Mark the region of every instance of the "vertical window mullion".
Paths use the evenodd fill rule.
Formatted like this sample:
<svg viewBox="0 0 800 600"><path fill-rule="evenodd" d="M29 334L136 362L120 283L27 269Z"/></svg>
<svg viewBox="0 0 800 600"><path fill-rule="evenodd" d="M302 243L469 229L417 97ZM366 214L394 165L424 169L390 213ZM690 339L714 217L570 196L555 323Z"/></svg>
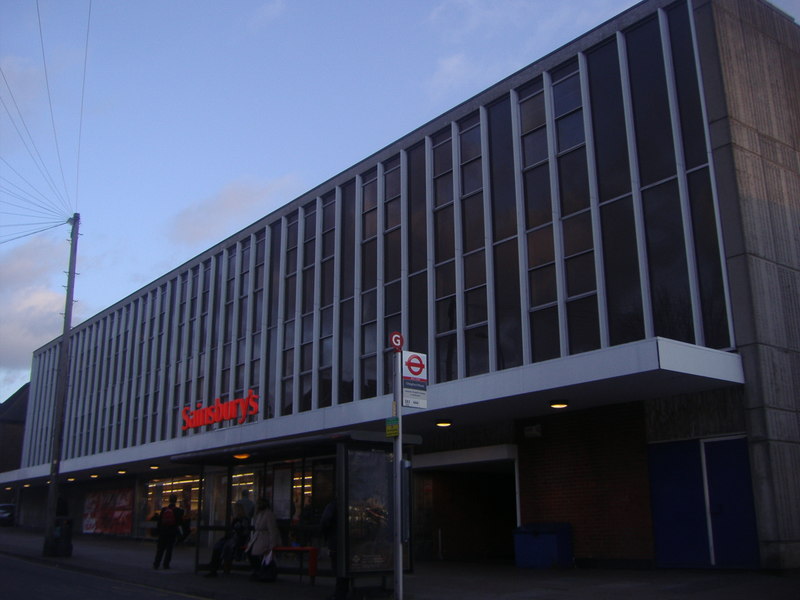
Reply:
<svg viewBox="0 0 800 600"><path fill-rule="evenodd" d="M587 60L584 53L578 53L581 86L587 169L588 169L589 197L591 216L597 304L600 339L600 348L607 348L610 343L610 337L604 271L604 256L599 203L599 196L594 139Z"/></svg>
<svg viewBox="0 0 800 600"><path fill-rule="evenodd" d="M568 334L566 314L566 288L565 269L561 223L560 183L558 173L557 148L552 86L552 80L549 72L543 72L543 81L547 134L548 156L548 165L550 178L551 196L552 226L556 276L557 302L559 341L560 346L559 355L565 357L568 353Z"/></svg>
<svg viewBox="0 0 800 600"><path fill-rule="evenodd" d="M435 266L434 218L434 176L433 153L433 139L429 136L425 137L425 162L426 206L425 210L426 222L426 294L427 310L428 368L429 381L433 382L438 381L437 367L438 363L436 336L436 315ZM451 150L453 165L453 197L460 197L460 179L455 176L455 167L458 163L456 152L451 144ZM455 123L450 122L451 140L458 134Z"/></svg>
<svg viewBox="0 0 800 600"><path fill-rule="evenodd" d="M663 9L659 9L658 14L666 82L667 87L674 149L686 256L692 312L692 318L695 344L700 345L705 345L705 336L702 318L696 255L686 172L686 164L681 129L678 100L667 17L666 13Z"/></svg>
<svg viewBox="0 0 800 600"><path fill-rule="evenodd" d="M385 319L385 237L386 233L385 222L385 208L386 194L385 175L386 171L383 162L379 162L377 166L377 223L376 292L376 322L375 363L376 397L382 395L384 388L384 349L388 341L384 335Z"/></svg>
<svg viewBox="0 0 800 600"><path fill-rule="evenodd" d="M495 289L494 251L495 247L493 237L492 193L490 164L489 149L489 131L487 110L485 104L480 107L481 147L482 186L484 214L484 245L486 272L487 329L488 341L488 373L497 370L497 323ZM463 287L463 277L460 283L458 277L462 272L463 252L457 252L457 293L460 298L466 297ZM457 222L459 232L462 224L460 218ZM465 363L468 358L464 350L463 362Z"/></svg>
<svg viewBox="0 0 800 600"><path fill-rule="evenodd" d="M641 293L644 322L645 338L652 338L654 334L654 324L650 288L650 284L641 189L634 124L626 39L622 32L617 32L617 44L620 69L624 114L625 118L629 161L631 176L634 218L636 229L636 241L638 253Z"/></svg>

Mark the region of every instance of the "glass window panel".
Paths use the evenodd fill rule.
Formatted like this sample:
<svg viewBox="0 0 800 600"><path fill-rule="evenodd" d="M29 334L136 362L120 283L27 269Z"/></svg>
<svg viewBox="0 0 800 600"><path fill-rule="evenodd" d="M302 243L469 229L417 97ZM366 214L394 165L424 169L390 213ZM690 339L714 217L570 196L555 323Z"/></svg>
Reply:
<svg viewBox="0 0 800 600"><path fill-rule="evenodd" d="M722 269L716 221L708 170L703 169L688 175L689 190L701 302L705 340L705 345L714 348L726 348L730 346L724 286L722 276Z"/></svg>
<svg viewBox="0 0 800 600"><path fill-rule="evenodd" d="M318 406L321 408L330 407L332 404L332 393L333 389L332 382L332 369L325 369L320 371L318 381L319 388L318 391Z"/></svg>
<svg viewBox="0 0 800 600"><path fill-rule="evenodd" d="M363 185L363 210L366 211L375 208L377 205L377 181L374 180Z"/></svg>
<svg viewBox="0 0 800 600"><path fill-rule="evenodd" d="M436 267L436 297L439 298L455 293L455 261L451 261Z"/></svg>
<svg viewBox="0 0 800 600"><path fill-rule="evenodd" d="M330 259L322 263L321 268L321 292L320 305L324 307L333 304L334 280L334 261Z"/></svg>
<svg viewBox="0 0 800 600"><path fill-rule="evenodd" d="M313 344L304 344L301 348L301 371L307 371L311 370L313 363Z"/></svg>
<svg viewBox="0 0 800 600"><path fill-rule="evenodd" d="M396 169L385 174L385 197L390 199L400 195L400 169Z"/></svg>
<svg viewBox="0 0 800 600"><path fill-rule="evenodd" d="M644 338L643 314L633 208L631 198L627 197L609 204L601 206L601 218L610 344L616 345Z"/></svg>
<svg viewBox="0 0 800 600"><path fill-rule="evenodd" d="M306 343L310 342L313 338L313 330L314 314L308 314L301 319L302 326L301 339L302 343Z"/></svg>
<svg viewBox="0 0 800 600"><path fill-rule="evenodd" d="M435 212L434 217L435 245L435 255L437 263L452 258L454 254L453 210L452 204Z"/></svg>
<svg viewBox="0 0 800 600"><path fill-rule="evenodd" d="M401 233L400 229L396 229L385 235L384 244L384 281L392 281L400 277L401 269Z"/></svg>
<svg viewBox="0 0 800 600"><path fill-rule="evenodd" d="M568 256L593 248L591 212L587 211L566 219L562 222L563 227L564 249L565 255Z"/></svg>
<svg viewBox="0 0 800 600"><path fill-rule="evenodd" d="M528 235L528 259L529 267L541 266L545 264L555 261L552 224L548 226L532 231Z"/></svg>
<svg viewBox="0 0 800 600"><path fill-rule="evenodd" d="M645 186L657 182L675 174L676 168L664 64L658 20L654 18L629 31L626 35L637 150L641 184Z"/></svg>
<svg viewBox="0 0 800 600"><path fill-rule="evenodd" d="M296 288L296 275L291 276L286 278L285 291L285 315L289 317L293 316L295 312Z"/></svg>
<svg viewBox="0 0 800 600"><path fill-rule="evenodd" d="M306 210L304 222L304 240L307 241L313 238L316 232L316 202L311 202L305 208Z"/></svg>
<svg viewBox="0 0 800 600"><path fill-rule="evenodd" d="M576 74L554 85L553 88L554 113L555 117L559 117L581 106L581 93L579 76L576 72Z"/></svg>
<svg viewBox="0 0 800 600"><path fill-rule="evenodd" d="M483 247L485 243L484 234L483 194L478 193L462 200L463 242L464 248L464 252L469 252L477 249Z"/></svg>
<svg viewBox="0 0 800 600"><path fill-rule="evenodd" d="M523 150L523 166L527 167L548 159L548 153L546 128L541 128L523 136L522 140Z"/></svg>
<svg viewBox="0 0 800 600"><path fill-rule="evenodd" d="M385 204L385 229L390 229L400 225L401 212L400 199L396 198Z"/></svg>
<svg viewBox="0 0 800 600"><path fill-rule="evenodd" d="M437 321L436 328L437 333L441 333L456 330L456 300L454 295L445 299L436 302Z"/></svg>
<svg viewBox="0 0 800 600"><path fill-rule="evenodd" d="M494 260L495 308L498 368L502 369L522 364L522 342L520 330L520 293L519 270L519 251L516 237L495 246L495 253Z"/></svg>
<svg viewBox="0 0 800 600"><path fill-rule="evenodd" d="M431 136L433 145L436 146L446 141L450 140L451 134L451 129L449 125L443 128L435 133Z"/></svg>
<svg viewBox="0 0 800 600"><path fill-rule="evenodd" d="M462 195L466 195L479 190L482 188L482 162L480 158L462 166Z"/></svg>
<svg viewBox="0 0 800 600"><path fill-rule="evenodd" d="M461 162L464 163L473 159L481 155L481 132L480 127L474 127L460 135Z"/></svg>
<svg viewBox="0 0 800 600"><path fill-rule="evenodd" d="M486 287L480 287L466 292L465 297L466 304L465 317L467 326L477 324L487 320L487 312Z"/></svg>
<svg viewBox="0 0 800 600"><path fill-rule="evenodd" d="M616 42L613 38L610 43L605 44L587 54L591 99L592 125L596 151L597 173L600 200L604 201L629 193L631 188L628 153L617 48Z"/></svg>
<svg viewBox="0 0 800 600"><path fill-rule="evenodd" d="M333 309L331 306L320 311L320 335L325 336L332 335L333 331Z"/></svg>
<svg viewBox="0 0 800 600"><path fill-rule="evenodd" d="M551 78L553 82L557 82L572 73L578 70L578 62L577 57L573 57L551 70L550 71Z"/></svg>
<svg viewBox="0 0 800 600"><path fill-rule="evenodd" d="M325 337L320 340L320 367L326 367L331 365L332 358L333 342L333 337Z"/></svg>
<svg viewBox="0 0 800 600"><path fill-rule="evenodd" d="M693 46L687 6L682 3L668 10L669 29L675 77L684 148L685 166L690 169L707 162L705 130L700 102Z"/></svg>
<svg viewBox="0 0 800 600"><path fill-rule="evenodd" d="M513 148L512 142L510 99L507 95L502 99L492 104L487 108L488 136L489 185L491 189L491 201L493 240L499 241L516 234L516 195Z"/></svg>
<svg viewBox="0 0 800 600"><path fill-rule="evenodd" d="M644 211L655 335L692 343L694 342L693 324L683 230L677 182L673 180L642 193Z"/></svg>
<svg viewBox="0 0 800 600"><path fill-rule="evenodd" d="M589 252L566 260L566 268L567 290L568 296L574 296L596 290L596 285L594 267L594 252Z"/></svg>
<svg viewBox="0 0 800 600"><path fill-rule="evenodd" d="M486 283L485 264L485 256L483 250L466 256L465 255L463 264L464 272L464 286L466 290Z"/></svg>
<svg viewBox="0 0 800 600"><path fill-rule="evenodd" d="M374 239L362 245L362 290L368 290L373 289L376 285L377 250L377 241Z"/></svg>
<svg viewBox="0 0 800 600"><path fill-rule="evenodd" d="M392 315L400 312L402 307L402 293L401 282L398 281L385 287L384 303L385 303L385 315Z"/></svg>
<svg viewBox="0 0 800 600"><path fill-rule="evenodd" d="M377 317L377 292L373 290L362 295L362 323L364 323L375 320Z"/></svg>
<svg viewBox="0 0 800 600"><path fill-rule="evenodd" d="M465 343L467 370L467 376L472 376L488 372L489 368L488 335L487 326L468 329L465 333Z"/></svg>
<svg viewBox="0 0 800 600"><path fill-rule="evenodd" d="M303 281L302 290L303 295L302 312L307 313L313 311L314 301L315 270L313 267L304 270L302 276Z"/></svg>
<svg viewBox="0 0 800 600"><path fill-rule="evenodd" d="M377 233L377 210L371 210L363 214L362 239L368 239L374 237Z"/></svg>
<svg viewBox="0 0 800 600"><path fill-rule="evenodd" d="M557 141L558 151L561 152L584 142L583 114L583 110L578 110L560 119L556 123Z"/></svg>
<svg viewBox="0 0 800 600"><path fill-rule="evenodd" d="M292 375L294 370L294 349L284 351L283 356L283 373L286 378Z"/></svg>
<svg viewBox="0 0 800 600"><path fill-rule="evenodd" d="M355 200L355 184L351 181L342 186L342 211L340 227L341 231L341 264L347 266L355 264L355 225L356 221ZM341 286L340 293L342 299L352 298L354 292L355 283L354 278L355 268L341 268Z"/></svg>
<svg viewBox="0 0 800 600"><path fill-rule="evenodd" d="M568 337L570 354L575 354L600 348L599 327L596 296L590 296L567 303Z"/></svg>
<svg viewBox="0 0 800 600"><path fill-rule="evenodd" d="M540 93L520 103L520 107L521 129L523 134L527 133L544 125L546 121L544 94Z"/></svg>
<svg viewBox="0 0 800 600"><path fill-rule="evenodd" d="M407 151L407 173L408 177L407 186L407 225L408 265L409 273L414 273L426 267L427 257L427 183L425 153L425 144L418 144Z"/></svg>
<svg viewBox="0 0 800 600"><path fill-rule="evenodd" d="M295 212L286 217L287 223L287 248L291 248L297 246L298 237L298 233L297 212ZM230 274L230 268L229 271Z"/></svg>
<svg viewBox="0 0 800 600"><path fill-rule="evenodd" d="M296 272L297 266L297 250L298 249L294 248L286 251L286 270L287 274L290 274ZM228 297L230 297L232 293L228 293Z"/></svg>
<svg viewBox="0 0 800 600"><path fill-rule="evenodd" d="M452 172L451 172L441 176L434 180L434 185L435 205L438 207L453 201L453 185Z"/></svg>
<svg viewBox="0 0 800 600"><path fill-rule="evenodd" d="M335 227L335 223L336 205L334 200L335 196L332 192L329 200L324 200L326 203L323 209L322 214L323 222L322 220L323 231L327 231Z"/></svg>
<svg viewBox="0 0 800 600"><path fill-rule="evenodd" d="M377 323L373 322L362 326L362 345L361 349L362 355L366 355L375 353L377 349Z"/></svg>
<svg viewBox="0 0 800 600"><path fill-rule="evenodd" d="M537 93L541 92L543 89L543 80L541 76L539 76L533 80L522 85L517 89L518 95L520 99L524 99Z"/></svg>
<svg viewBox="0 0 800 600"><path fill-rule="evenodd" d="M438 176L448 171L452 170L452 147L450 142L449 142L433 148L434 177Z"/></svg>
<svg viewBox="0 0 800 600"><path fill-rule="evenodd" d="M353 335L354 329L354 304L351 299L341 304L340 323L340 355L339 353L340 368L339 403L351 402L354 398L354 339Z"/></svg>
<svg viewBox="0 0 800 600"><path fill-rule="evenodd" d="M549 266L540 268L530 272L530 285L531 301L532 307L550 303L555 301L557 297L556 272L554 264Z"/></svg>
<svg viewBox="0 0 800 600"><path fill-rule="evenodd" d="M428 349L428 333L427 328L428 316L427 293L427 273L422 272L409 278L409 308L408 317L409 327L408 348L420 352L427 353Z"/></svg>
<svg viewBox="0 0 800 600"><path fill-rule="evenodd" d="M282 383L282 398L281 415L290 415L293 411L293 379L288 379Z"/></svg>
<svg viewBox="0 0 800 600"><path fill-rule="evenodd" d="M556 307L552 307L533 312L531 316L531 340L533 361L537 362L560 357L560 340L558 320L558 313Z"/></svg>
<svg viewBox="0 0 800 600"><path fill-rule="evenodd" d="M581 147L563 156L558 159L559 173L559 180L562 212L565 216L589 206L589 192L585 148Z"/></svg>
<svg viewBox="0 0 800 600"><path fill-rule="evenodd" d="M546 163L524 173L524 184L526 208L527 226L529 228L544 224L552 221L552 208L550 192L550 180L548 163Z"/></svg>
<svg viewBox="0 0 800 600"><path fill-rule="evenodd" d="M437 339L436 344L436 382L442 382L455 380L458 374L457 365L457 341L455 333Z"/></svg>
<svg viewBox="0 0 800 600"><path fill-rule="evenodd" d="M367 358L361 360L361 376L362 380L361 389L361 398L374 398L377 394L377 360L375 356Z"/></svg>

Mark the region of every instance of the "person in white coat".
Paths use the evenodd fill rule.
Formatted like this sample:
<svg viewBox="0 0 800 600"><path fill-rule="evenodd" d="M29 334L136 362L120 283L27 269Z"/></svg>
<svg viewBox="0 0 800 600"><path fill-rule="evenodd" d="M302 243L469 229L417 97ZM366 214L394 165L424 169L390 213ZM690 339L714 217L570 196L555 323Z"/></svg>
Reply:
<svg viewBox="0 0 800 600"><path fill-rule="evenodd" d="M270 508L269 504L265 498L259 498L252 522L253 530L245 550L250 556L251 564L255 567L254 576L257 575L261 568L264 557L270 553L274 547L280 545L280 534L274 514Z"/></svg>

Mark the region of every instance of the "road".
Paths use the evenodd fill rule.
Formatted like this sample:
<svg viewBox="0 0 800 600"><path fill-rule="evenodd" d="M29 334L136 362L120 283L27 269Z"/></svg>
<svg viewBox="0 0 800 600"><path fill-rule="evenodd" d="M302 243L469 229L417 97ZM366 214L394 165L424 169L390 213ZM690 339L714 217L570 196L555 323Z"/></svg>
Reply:
<svg viewBox="0 0 800 600"><path fill-rule="evenodd" d="M183 600L200 597L161 589L151 586L124 582L68 569L64 569L36 562L0 555L0 596L5 600L92 600L96 599L111 600Z"/></svg>

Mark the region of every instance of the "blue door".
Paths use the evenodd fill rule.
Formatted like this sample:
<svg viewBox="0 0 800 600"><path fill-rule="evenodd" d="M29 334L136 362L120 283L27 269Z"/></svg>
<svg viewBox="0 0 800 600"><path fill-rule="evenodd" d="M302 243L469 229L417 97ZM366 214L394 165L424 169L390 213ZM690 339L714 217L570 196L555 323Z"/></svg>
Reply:
<svg viewBox="0 0 800 600"><path fill-rule="evenodd" d="M662 567L755 567L759 565L758 545L747 444L744 438L717 440L694 440L650 445L649 460L651 484L651 505L653 518L656 563Z"/></svg>

